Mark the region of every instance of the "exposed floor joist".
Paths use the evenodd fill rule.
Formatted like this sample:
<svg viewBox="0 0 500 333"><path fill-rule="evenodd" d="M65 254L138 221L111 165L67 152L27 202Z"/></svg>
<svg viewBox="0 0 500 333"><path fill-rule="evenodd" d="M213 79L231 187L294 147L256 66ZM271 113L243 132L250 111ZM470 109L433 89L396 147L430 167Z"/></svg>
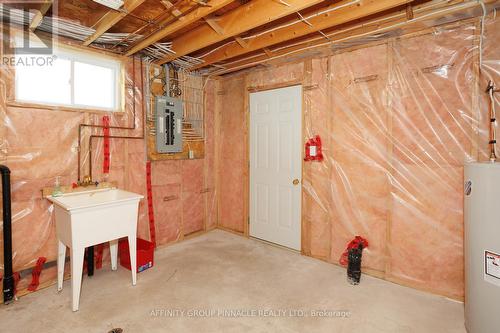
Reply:
<svg viewBox="0 0 500 333"><path fill-rule="evenodd" d="M223 30L224 34L219 34L213 30L210 26L204 25L194 29L172 40L172 48L175 54L162 59L157 63L161 64L172 61L179 57L186 55L203 48L224 40L241 34L242 33L309 7L323 2L325 0L287 0L285 4L279 2L266 0L254 0L231 11L220 18L218 24Z"/></svg>
<svg viewBox="0 0 500 333"><path fill-rule="evenodd" d="M51 0L47 0L36 13L33 19L30 24L29 29L32 31L36 30L36 29L40 24L42 22L43 18L47 12L51 7L53 3L53 1Z"/></svg>
<svg viewBox="0 0 500 333"><path fill-rule="evenodd" d="M119 11L115 10L111 10L106 13L99 21L95 26L96 31L83 42L85 46L89 45L103 34L121 20L145 1L146 0L125 0L125 2L122 10Z"/></svg>
<svg viewBox="0 0 500 333"><path fill-rule="evenodd" d="M222 75L255 66L261 63L265 63L285 57L291 57L302 53L308 49L316 50L327 45L345 42L364 36L369 36L375 33L381 33L390 31L396 27L400 28L407 26L407 33L421 30L427 27L425 21L442 18L444 11L447 15L460 17L458 13L480 7L478 3L472 2L464 3L459 0L446 2L436 0L413 7L412 9L414 17L408 20L406 8L402 10L392 13L337 31L333 31L326 34L331 41L325 41L324 36L318 36L310 38L271 50L272 57L266 52L228 63L222 65L227 68L215 71L211 75ZM486 0L485 4L493 3L495 0Z"/></svg>
<svg viewBox="0 0 500 333"><path fill-rule="evenodd" d="M199 7L199 8L183 16L183 20L180 20L169 25L163 29L156 32L140 41L129 49L124 55L128 56L132 55L158 41L170 35L211 14L219 10L235 0L211 0L210 3L210 7L206 6Z"/></svg>
<svg viewBox="0 0 500 333"><path fill-rule="evenodd" d="M320 9L314 13L308 14L308 18L306 22L301 22L292 25L286 24L281 28L254 38L244 39L249 48L242 48L238 43L230 43L201 58L205 61L194 69L198 69L206 66L215 63L246 54L261 49L265 50L268 47L292 39L310 34L334 26L342 24L387 10L411 2L411 0L369 0L361 1L345 0Z"/></svg>
<svg viewBox="0 0 500 333"><path fill-rule="evenodd" d="M168 9L166 10L170 10L172 15L178 18L182 17L182 12L173 5L172 2L171 2L167 0L161 0L161 3Z"/></svg>

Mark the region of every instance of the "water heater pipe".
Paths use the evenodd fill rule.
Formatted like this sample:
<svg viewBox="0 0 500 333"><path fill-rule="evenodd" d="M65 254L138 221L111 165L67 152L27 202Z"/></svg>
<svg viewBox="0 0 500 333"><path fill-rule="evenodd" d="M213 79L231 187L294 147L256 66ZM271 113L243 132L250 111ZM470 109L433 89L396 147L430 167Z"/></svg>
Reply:
<svg viewBox="0 0 500 333"><path fill-rule="evenodd" d="M489 134L489 138L490 154L489 158L492 163L496 162L497 158L496 145L496 118L495 105L495 101L493 93L500 91L495 89L494 83L490 80L487 87L486 91L489 96L489 115L490 119Z"/></svg>

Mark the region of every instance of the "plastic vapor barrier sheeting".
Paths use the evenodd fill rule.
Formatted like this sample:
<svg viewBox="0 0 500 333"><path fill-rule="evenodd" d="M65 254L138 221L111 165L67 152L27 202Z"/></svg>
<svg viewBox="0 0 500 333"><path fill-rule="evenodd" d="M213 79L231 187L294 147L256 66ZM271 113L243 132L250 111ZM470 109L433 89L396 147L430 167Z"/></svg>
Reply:
<svg viewBox="0 0 500 333"><path fill-rule="evenodd" d="M324 161L303 162L302 253L337 263L348 242L358 235L366 238L370 244L363 254L363 271L395 282L459 299L463 298L464 283L463 236L463 167L466 162L488 159L488 103L484 91L490 78L500 87L500 20L488 16L482 40L479 20L444 26L398 38L381 40L371 46L338 51L327 57L310 57L287 64L275 64L262 69L226 76L219 84L218 106L221 119L220 141L222 149L232 154L220 154L220 173L226 175L221 190L220 223L238 232L245 229L241 214L245 209L245 201L235 194L246 192L248 178L243 177L247 159L245 150L231 147L232 142L248 142L244 98L248 91L297 84L303 84L304 143L318 134L322 138ZM482 44L482 67L479 73L480 47ZM375 38L367 42L377 42Z"/></svg>
<svg viewBox="0 0 500 333"><path fill-rule="evenodd" d="M114 113L96 113L52 107L25 105L14 102L15 67L0 66L0 163L8 166L11 170L12 194L13 263L15 272L19 272L21 278L17 285L18 295L24 294L31 280L31 272L39 257L47 258L40 277L40 287L47 286L55 282L57 276L55 264L57 252L53 207L50 202L42 197L42 188L54 186L56 177L60 177L60 185L69 185L77 181L78 159L78 133L80 124L102 125L104 114L110 117L109 125L129 127L133 129L109 129L109 136L142 137L144 108L143 87L147 84L144 73L145 67L139 59L124 62L124 112ZM216 223L215 194L213 176L213 115L206 115L206 149L208 158L195 160L161 161L152 162L152 189L157 246L180 240L186 235L214 227ZM150 236L147 204L146 169L146 144L144 139L109 138L110 173L103 173L104 146L102 137L92 139L92 150L90 154L89 143L90 135L103 135L103 128L82 127L81 136L81 179L90 173L91 163L93 180L113 182L120 188L144 195L139 207L138 237L149 240ZM103 266L110 266L108 244L104 244ZM0 275L2 275L3 249L0 237ZM215 95L207 93L207 104L213 103ZM206 87L208 92L213 84L209 82Z"/></svg>

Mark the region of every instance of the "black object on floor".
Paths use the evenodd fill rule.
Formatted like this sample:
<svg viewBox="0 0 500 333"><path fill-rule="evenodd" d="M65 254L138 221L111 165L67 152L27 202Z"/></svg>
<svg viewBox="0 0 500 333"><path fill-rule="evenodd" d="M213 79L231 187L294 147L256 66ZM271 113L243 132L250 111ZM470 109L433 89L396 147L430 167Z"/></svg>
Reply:
<svg viewBox="0 0 500 333"><path fill-rule="evenodd" d="M359 244L358 248L353 248L349 250L348 257L348 263L347 274L349 283L356 285L360 283L361 271L361 265L363 245Z"/></svg>
<svg viewBox="0 0 500 333"><path fill-rule="evenodd" d="M93 276L94 274L94 246L91 246L87 248L87 275L89 276Z"/></svg>
<svg viewBox="0 0 500 333"><path fill-rule="evenodd" d="M12 228L11 205L10 173L10 169L4 165L0 165L0 169L2 181L2 193L3 215L3 234L4 256L4 266L3 289L3 299L5 304L8 304L14 297L14 280L12 262Z"/></svg>
<svg viewBox="0 0 500 333"><path fill-rule="evenodd" d="M123 331L123 329L119 328L115 328L111 330L107 333L122 333Z"/></svg>

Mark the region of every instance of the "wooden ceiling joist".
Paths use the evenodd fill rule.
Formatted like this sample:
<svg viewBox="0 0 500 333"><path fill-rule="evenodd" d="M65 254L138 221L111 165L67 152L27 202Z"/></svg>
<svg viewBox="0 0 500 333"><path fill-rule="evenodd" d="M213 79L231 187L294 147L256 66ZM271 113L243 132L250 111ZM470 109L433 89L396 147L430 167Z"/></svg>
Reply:
<svg viewBox="0 0 500 333"><path fill-rule="evenodd" d="M96 31L83 42L83 45L88 46L108 30L121 20L145 1L146 0L125 0L123 10L118 11L114 10L109 11L99 20L95 26Z"/></svg>
<svg viewBox="0 0 500 333"><path fill-rule="evenodd" d="M42 22L43 18L47 12L51 7L54 1L50 0L46 0L42 5L39 11L37 11L30 24L29 29L32 31L36 30L36 29L40 24Z"/></svg>
<svg viewBox="0 0 500 333"><path fill-rule="evenodd" d="M473 8L479 4L475 3L464 3L458 0L447 2L436 0L413 7L413 18L408 20L406 8L344 29L326 33L330 41L326 41L323 37L314 36L288 46L286 45L267 52L263 50L262 54L258 55L250 56L248 58L226 63L221 66L214 64L214 66L222 68L212 73L214 75L222 75L258 65L258 64L281 58L302 54L306 49L318 50L326 45L354 40L360 36L368 36L374 33L383 33L391 30L396 26L401 27L406 24L406 33L410 33L420 31L428 26L425 21L441 18L444 10L449 15L458 15L462 11ZM494 0L486 0L485 3L490 3Z"/></svg>
<svg viewBox="0 0 500 333"><path fill-rule="evenodd" d="M299 23L291 25L285 24L282 28L245 40L249 48L243 48L239 45L235 43L231 43L224 46L202 58L205 62L192 69L198 69L205 66L262 49L265 51L267 47L316 32L320 32L324 29L339 25L409 3L412 0L366 0L358 2L351 0L344 0L320 9L317 12L308 14L307 22Z"/></svg>
<svg viewBox="0 0 500 333"><path fill-rule="evenodd" d="M210 3L210 7L206 6L202 6L191 12L183 16L183 20L179 20L141 40L130 48L125 55L128 56L132 55L158 41L188 26L221 9L235 0L211 0Z"/></svg>
<svg viewBox="0 0 500 333"><path fill-rule="evenodd" d="M286 0L286 5L280 2L265 0L254 0L235 9L220 17L218 23L224 31L224 34L219 34L210 27L205 25L196 28L172 40L172 48L175 54L162 59L157 63L162 64L224 40L233 37L262 25L297 12L304 9L322 2L324 0Z"/></svg>
<svg viewBox="0 0 500 333"><path fill-rule="evenodd" d="M161 0L161 3L168 9L166 10L170 10L172 15L178 18L182 17L182 12L173 5L172 2L171 2L167 0Z"/></svg>

